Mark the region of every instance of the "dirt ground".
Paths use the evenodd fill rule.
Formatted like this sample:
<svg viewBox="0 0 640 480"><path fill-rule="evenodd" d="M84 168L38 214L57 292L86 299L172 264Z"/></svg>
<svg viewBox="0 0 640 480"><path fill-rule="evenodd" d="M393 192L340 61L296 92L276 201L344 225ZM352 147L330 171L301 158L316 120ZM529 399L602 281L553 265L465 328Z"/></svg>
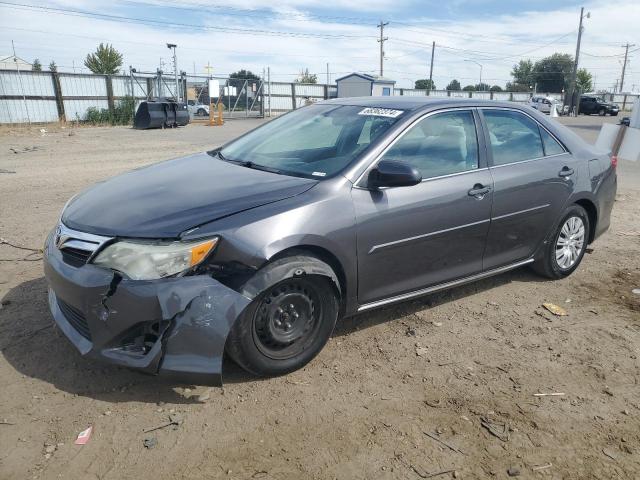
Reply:
<svg viewBox="0 0 640 480"><path fill-rule="evenodd" d="M577 272L566 280L551 282L523 269L449 291L358 316L342 322L322 353L303 370L281 378L255 379L226 361L224 389L169 384L166 380L83 359L51 322L41 264L36 254L0 244L0 478L167 479L331 479L508 478L640 478L640 296L632 293L640 284L640 164L619 163L619 190L610 231L595 243ZM207 149L258 124L259 120L232 121L223 127L190 126L180 130L136 131L126 128L27 128L0 130L0 236L17 245L39 248L67 199L81 188L121 172L153 162ZM589 141L594 141L603 119L582 117L565 121ZM142 430L165 422L172 412L182 415L183 424L146 434ZM78 432L93 425L93 435L86 446L73 445ZM550 301L566 309L569 316L555 317L540 306ZM142 445L146 437L158 440L151 449Z"/></svg>

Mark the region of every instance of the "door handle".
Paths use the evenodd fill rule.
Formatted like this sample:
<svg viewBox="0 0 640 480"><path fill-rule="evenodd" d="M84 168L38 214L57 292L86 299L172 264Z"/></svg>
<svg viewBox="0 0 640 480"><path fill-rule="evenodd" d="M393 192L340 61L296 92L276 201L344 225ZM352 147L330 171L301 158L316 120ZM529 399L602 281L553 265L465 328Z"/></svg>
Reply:
<svg viewBox="0 0 640 480"><path fill-rule="evenodd" d="M480 200L483 199L485 195L491 191L491 187L487 186L483 186L482 184L476 184L473 188L468 191L468 195L476 198Z"/></svg>
<svg viewBox="0 0 640 480"><path fill-rule="evenodd" d="M574 169L573 169L566 166L561 169L561 171L557 174L561 177L568 177L574 174Z"/></svg>

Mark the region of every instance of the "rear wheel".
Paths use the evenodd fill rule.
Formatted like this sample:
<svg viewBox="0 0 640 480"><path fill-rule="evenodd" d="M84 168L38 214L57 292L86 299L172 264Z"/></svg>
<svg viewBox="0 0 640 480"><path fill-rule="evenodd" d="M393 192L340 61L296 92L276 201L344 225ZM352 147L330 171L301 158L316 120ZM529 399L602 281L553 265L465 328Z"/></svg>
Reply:
<svg viewBox="0 0 640 480"><path fill-rule="evenodd" d="M533 266L538 273L549 278L556 279L564 278L577 269L584 255L587 245L591 226L587 212L580 205L572 205L565 212L550 242L546 245L543 256Z"/></svg>
<svg viewBox="0 0 640 480"><path fill-rule="evenodd" d="M305 275L284 280L270 287L254 299L234 325L227 342L227 352L236 363L251 373L263 376L281 375L301 368L317 355L329 339L337 319L339 308L338 298L330 278L316 275Z"/></svg>
<svg viewBox="0 0 640 480"><path fill-rule="evenodd" d="M207 113L205 109L201 108L200 107L197 111L197 115L200 116L205 116Z"/></svg>

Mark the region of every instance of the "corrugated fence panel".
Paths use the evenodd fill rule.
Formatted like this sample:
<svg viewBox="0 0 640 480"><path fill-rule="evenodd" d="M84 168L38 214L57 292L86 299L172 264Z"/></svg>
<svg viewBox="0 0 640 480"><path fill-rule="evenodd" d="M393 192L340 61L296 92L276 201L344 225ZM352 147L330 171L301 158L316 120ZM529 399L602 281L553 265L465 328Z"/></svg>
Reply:
<svg viewBox="0 0 640 480"><path fill-rule="evenodd" d="M429 92L429 96L440 97L447 97L448 95L447 91L445 90L433 90Z"/></svg>
<svg viewBox="0 0 640 480"><path fill-rule="evenodd" d="M450 97L455 98L468 98L469 96L468 92L464 91L451 91L450 93Z"/></svg>
<svg viewBox="0 0 640 480"><path fill-rule="evenodd" d="M333 86L329 86L328 89L328 94L329 98L333 98L337 97L337 87Z"/></svg>
<svg viewBox="0 0 640 480"><path fill-rule="evenodd" d="M87 115L87 111L91 106L100 109L108 109L108 103L106 99L104 100L63 100L67 121L80 120L86 120Z"/></svg>
<svg viewBox="0 0 640 480"><path fill-rule="evenodd" d="M271 91L270 93L273 95L291 95L291 84L289 83L273 83L272 81L271 87ZM268 94L269 93L268 84L266 90Z"/></svg>
<svg viewBox="0 0 640 480"><path fill-rule="evenodd" d="M33 72L1 71L0 74L0 95L14 95L37 96L55 96L53 87L52 74L43 72Z"/></svg>
<svg viewBox="0 0 640 480"><path fill-rule="evenodd" d="M406 96L426 96L427 94L427 90L406 89L405 89L403 91L403 95Z"/></svg>
<svg viewBox="0 0 640 480"><path fill-rule="evenodd" d="M530 98L530 94L525 92L521 93L517 92L512 94L513 98L511 99L515 102L528 102Z"/></svg>
<svg viewBox="0 0 640 480"><path fill-rule="evenodd" d="M489 92L472 92L472 97L475 99L490 100L491 98L491 93Z"/></svg>
<svg viewBox="0 0 640 480"><path fill-rule="evenodd" d="M510 99L510 93L504 92L494 92L494 100L501 101L509 101Z"/></svg>
<svg viewBox="0 0 640 480"><path fill-rule="evenodd" d="M32 122L36 123L53 122L58 121L58 114L55 100L19 100L0 100L0 123L27 123Z"/></svg>
<svg viewBox="0 0 640 480"><path fill-rule="evenodd" d="M302 84L295 84L295 89L296 95L305 96L309 96L320 97L324 98L324 85Z"/></svg>
<svg viewBox="0 0 640 480"><path fill-rule="evenodd" d="M113 95L117 97L127 96L131 96L132 81L130 77L112 77L112 83ZM146 89L146 79L139 83L133 80L133 89L135 97L146 97L147 94Z"/></svg>
<svg viewBox="0 0 640 480"><path fill-rule="evenodd" d="M74 75L60 74L60 81L63 97L94 97L98 96L107 98L106 78L104 76L88 75Z"/></svg>
<svg viewBox="0 0 640 480"><path fill-rule="evenodd" d="M286 111L293 109L292 97L283 97L285 96L280 97L272 96L271 99L271 110L282 110ZM269 101L267 98L267 102Z"/></svg>

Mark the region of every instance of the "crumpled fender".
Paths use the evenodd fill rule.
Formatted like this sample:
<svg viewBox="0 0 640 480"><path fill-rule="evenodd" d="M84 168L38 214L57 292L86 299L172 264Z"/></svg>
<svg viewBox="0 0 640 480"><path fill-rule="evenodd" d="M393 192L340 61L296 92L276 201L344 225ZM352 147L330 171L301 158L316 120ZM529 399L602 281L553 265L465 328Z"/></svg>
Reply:
<svg viewBox="0 0 640 480"><path fill-rule="evenodd" d="M309 275L318 275L330 278L334 284L339 295L341 290L339 281L331 267L322 261L314 257L300 255L296 255L276 260L270 263L261 269L249 280L245 284L240 292L246 298L253 299L268 288L285 279Z"/></svg>
<svg viewBox="0 0 640 480"><path fill-rule="evenodd" d="M182 380L193 380L193 383L203 383L222 386L222 363L226 338L234 322L251 300L207 276L182 277L179 282L159 284L157 296L165 319L172 319L170 330L164 335L163 342L165 346L163 358L160 365L159 373L178 376Z"/></svg>

